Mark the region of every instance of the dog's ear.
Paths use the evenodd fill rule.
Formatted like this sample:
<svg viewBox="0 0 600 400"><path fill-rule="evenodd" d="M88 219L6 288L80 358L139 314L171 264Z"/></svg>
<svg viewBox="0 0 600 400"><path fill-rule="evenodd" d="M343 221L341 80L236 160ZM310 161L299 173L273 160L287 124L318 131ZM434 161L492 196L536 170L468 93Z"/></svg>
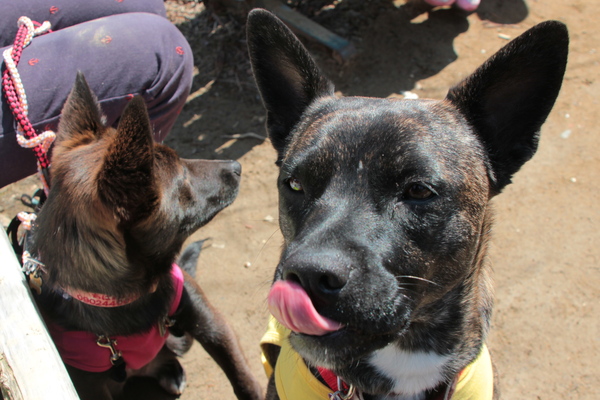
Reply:
<svg viewBox="0 0 600 400"><path fill-rule="evenodd" d="M58 131L57 142L61 142L67 140L74 140L77 142L87 142L92 139L101 135L105 129L101 109L97 99L91 90L82 72L78 71L76 78L75 83L63 107Z"/></svg>
<svg viewBox="0 0 600 400"><path fill-rule="evenodd" d="M334 92L333 84L321 74L314 61L297 37L276 17L266 10L256 9L249 13L247 27L247 34L249 53L255 79L267 112L267 127L270 138L281 159L289 135L310 103L317 98L324 96L331 96Z"/></svg>
<svg viewBox="0 0 600 400"><path fill-rule="evenodd" d="M153 171L154 157L154 146L151 126L144 100L137 95L127 105L120 119L115 136L105 155L102 167L98 176L98 188L100 197L107 206L112 209L120 222L126 224L143 218L150 213L156 204L157 192L154 183Z"/></svg>
<svg viewBox="0 0 600 400"><path fill-rule="evenodd" d="M512 175L520 169L522 165L532 157L537 149L540 129L552 108L560 90L566 66L569 40L566 25L556 21L547 21L530 29L506 45L461 83L449 91L447 99L459 109L471 124L487 150L491 165L490 175L495 193L500 192L511 180Z"/></svg>

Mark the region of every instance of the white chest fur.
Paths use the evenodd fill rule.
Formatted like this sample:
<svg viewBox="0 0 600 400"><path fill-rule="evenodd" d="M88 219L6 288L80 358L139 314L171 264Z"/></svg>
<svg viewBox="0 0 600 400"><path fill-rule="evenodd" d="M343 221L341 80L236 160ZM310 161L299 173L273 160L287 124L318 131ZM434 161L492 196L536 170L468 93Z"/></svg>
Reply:
<svg viewBox="0 0 600 400"><path fill-rule="evenodd" d="M443 380L442 369L451 356L442 356L432 352L420 352L422 351L411 352L403 350L394 345L388 345L385 348L375 351L368 362L381 374L394 382L394 386L392 390L394 394L384 398L391 400L417 400L421 399L424 391L436 387Z"/></svg>

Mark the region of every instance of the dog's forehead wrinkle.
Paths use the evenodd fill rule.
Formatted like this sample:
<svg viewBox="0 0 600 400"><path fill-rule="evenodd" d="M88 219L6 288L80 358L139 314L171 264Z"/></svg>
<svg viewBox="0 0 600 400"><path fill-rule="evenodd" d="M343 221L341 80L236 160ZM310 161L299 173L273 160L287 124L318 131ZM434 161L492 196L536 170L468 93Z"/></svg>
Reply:
<svg viewBox="0 0 600 400"><path fill-rule="evenodd" d="M367 167L366 159L373 159L377 152L396 152L396 159L411 153L411 149L417 146L425 150L438 149L454 149L458 146L469 152L475 137L467 135L459 135L447 128L455 123L456 116L449 112L432 112L445 106L436 101L414 102L392 102L382 99L373 99L351 98L350 107L335 107L327 114L322 108L313 113L317 118L307 118L311 121L303 126L302 135L297 135L289 149L288 154L294 154L296 163L300 163L303 158L315 152L323 163L336 161L342 164L350 163L360 170ZM372 110L368 107L357 108L354 102L381 103L388 106L382 109ZM453 156L456 161L465 158ZM432 152L441 155L441 150ZM431 158L432 151L427 156ZM331 101L327 104L331 108ZM344 103L342 99L337 101ZM403 105L397 108L397 104Z"/></svg>

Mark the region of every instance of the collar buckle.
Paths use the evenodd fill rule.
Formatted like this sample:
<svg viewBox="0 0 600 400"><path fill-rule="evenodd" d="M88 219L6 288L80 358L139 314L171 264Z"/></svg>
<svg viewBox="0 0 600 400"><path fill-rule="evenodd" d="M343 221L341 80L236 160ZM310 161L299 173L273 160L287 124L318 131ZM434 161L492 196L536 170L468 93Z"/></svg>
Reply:
<svg viewBox="0 0 600 400"><path fill-rule="evenodd" d="M30 288L40 295L42 291L42 283L43 285L42 273L46 273L45 264L34 258L31 255L28 251L24 251L22 255L22 268L23 272L27 275Z"/></svg>

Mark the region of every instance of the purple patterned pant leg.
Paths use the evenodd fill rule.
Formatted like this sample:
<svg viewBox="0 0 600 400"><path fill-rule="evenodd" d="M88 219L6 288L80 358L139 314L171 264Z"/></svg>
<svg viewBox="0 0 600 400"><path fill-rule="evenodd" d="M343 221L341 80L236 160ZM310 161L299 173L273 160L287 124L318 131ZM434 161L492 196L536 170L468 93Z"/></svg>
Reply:
<svg viewBox="0 0 600 400"><path fill-rule="evenodd" d="M148 13L127 13L97 19L62 29L33 39L32 43L24 50L18 67L29 101L29 117L36 130L56 129L63 104L74 82L77 70L82 71L99 100L109 123L114 125L126 104L135 95L140 95L145 99L157 141L162 141L171 129L189 94L192 80L193 59L191 50L186 40L176 27L163 17ZM0 188L36 172L35 159L31 150L20 148L16 142L14 120L3 96L0 111Z"/></svg>

